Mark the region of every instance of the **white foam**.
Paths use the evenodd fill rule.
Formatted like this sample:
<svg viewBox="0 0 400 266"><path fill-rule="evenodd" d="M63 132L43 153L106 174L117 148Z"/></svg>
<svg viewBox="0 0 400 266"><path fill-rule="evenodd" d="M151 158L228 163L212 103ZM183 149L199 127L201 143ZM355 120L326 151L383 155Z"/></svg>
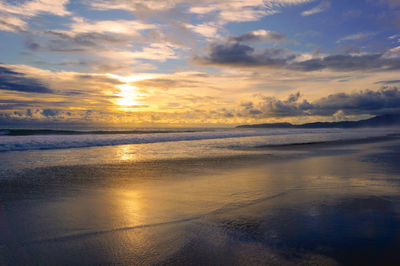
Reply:
<svg viewBox="0 0 400 266"><path fill-rule="evenodd" d="M322 140L331 140L332 137L325 138L328 136L334 136L333 140L337 140L349 138L352 139L360 136L360 132L365 137L377 136L387 134L388 130L371 130L367 131L363 129L352 130L348 129L278 129L253 129L249 130L237 129L202 132L168 133L130 134L91 135L41 135L19 136L0 136L0 151L4 152L9 151L37 150L50 149L59 149L78 148L100 146L135 144L157 143L162 142L188 141L214 139L242 138L247 137L297 135L311 134L307 141L313 142L314 136L317 141L323 136ZM280 144L301 143L305 141L300 138L287 138L291 141L287 143L278 143Z"/></svg>

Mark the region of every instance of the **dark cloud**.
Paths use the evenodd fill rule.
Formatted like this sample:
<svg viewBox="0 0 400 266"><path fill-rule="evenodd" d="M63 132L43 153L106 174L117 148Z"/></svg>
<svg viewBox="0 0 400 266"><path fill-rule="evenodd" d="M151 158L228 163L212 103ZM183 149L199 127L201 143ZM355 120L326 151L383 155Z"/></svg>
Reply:
<svg viewBox="0 0 400 266"><path fill-rule="evenodd" d="M0 99L0 110L14 110L18 108L32 107L40 105L42 103L39 101L35 101L29 100L31 101L22 100L4 99Z"/></svg>
<svg viewBox="0 0 400 266"><path fill-rule="evenodd" d="M72 127L70 128L82 126L86 125L82 122L70 121L58 121L53 119L39 120L33 118L28 116L24 117L18 117L10 115L12 114L6 113L1 113L0 111L0 124L3 128L18 127L27 127L32 126L42 128L40 127L47 128L53 128L58 126L63 127Z"/></svg>
<svg viewBox="0 0 400 266"><path fill-rule="evenodd" d="M390 112L400 112L400 90L396 87L388 88L390 87L384 87L377 91L366 90L351 94L341 93L333 94L313 102L314 109L312 113L315 114L326 115L330 115L340 110L349 114L378 114Z"/></svg>
<svg viewBox="0 0 400 266"><path fill-rule="evenodd" d="M287 100L279 100L273 97L264 97L261 103L255 104L251 102L247 103L241 105L241 110L237 116L249 116L262 118L275 117L316 116L314 115L325 116L331 116L340 111L347 115L360 115L365 114L372 115L376 115L388 113L396 113L400 112L400 90L395 87L384 87L376 91L367 90L354 93L339 93L330 95L319 99L310 103L306 100L300 101L300 93L290 95Z"/></svg>
<svg viewBox="0 0 400 266"><path fill-rule="evenodd" d="M16 72L7 68L3 66L0 66L0 90L7 90L27 92L42 93L49 93L53 92L44 84L38 80L33 78L28 77L23 73Z"/></svg>
<svg viewBox="0 0 400 266"><path fill-rule="evenodd" d="M46 109L42 110L41 114L46 117L48 118L51 117L56 117L59 113L59 111L54 109Z"/></svg>
<svg viewBox="0 0 400 266"><path fill-rule="evenodd" d="M227 118L231 118L234 117L234 114L230 113L232 112L225 111L227 112L223 113L223 116Z"/></svg>
<svg viewBox="0 0 400 266"><path fill-rule="evenodd" d="M246 66L262 66L281 67L286 65L290 61L297 57L293 54L289 53L287 50L274 48L266 48L261 52L257 52L251 47L247 45L238 43L229 43L227 44L216 44L211 46L209 56L201 58L195 58L195 60L204 64L217 65Z"/></svg>
<svg viewBox="0 0 400 266"><path fill-rule="evenodd" d="M0 110L12 110L19 107L25 107L25 105L24 104L20 104L17 103L13 104L1 104L0 106Z"/></svg>
<svg viewBox="0 0 400 266"><path fill-rule="evenodd" d="M277 32L260 30L258 31L251 31L240 35L228 37L230 41L241 42L278 42L286 40L286 35Z"/></svg>
<svg viewBox="0 0 400 266"><path fill-rule="evenodd" d="M259 107L263 115L279 117L296 116L304 115L307 110L312 106L305 100L302 102L298 102L300 96L300 92L295 94L291 94L286 101L279 100L273 97L264 97L263 101Z"/></svg>
<svg viewBox="0 0 400 266"><path fill-rule="evenodd" d="M384 81L380 81L375 83L376 84L382 84L387 85L400 83L400 80L388 80Z"/></svg>
<svg viewBox="0 0 400 266"><path fill-rule="evenodd" d="M30 40L26 40L25 42L25 46L30 50L33 51L39 51L41 48L40 44L37 43L37 42Z"/></svg>
<svg viewBox="0 0 400 266"><path fill-rule="evenodd" d="M247 45L239 43L225 43L223 44L214 44L210 46L209 55L205 57L196 57L194 61L207 65L217 65L255 67L260 66L269 67L284 68L299 71L314 71L328 69L335 71L385 71L400 70L400 58L396 57L385 57L385 53L374 54L354 55L348 54L334 55L302 61L294 61L299 56L285 49L269 48L259 51Z"/></svg>
<svg viewBox="0 0 400 266"><path fill-rule="evenodd" d="M108 44L115 45L119 43L125 43L130 40L126 36L122 36L114 34L109 34L93 32L84 33L68 34L64 32L60 31L50 30L52 31L47 31L43 33L46 36L53 38L51 46L58 45L68 46L75 45L86 47L97 47L101 45Z"/></svg>
<svg viewBox="0 0 400 266"><path fill-rule="evenodd" d="M44 52L77 53L82 53L90 51L93 49L104 49L108 45L117 46L120 44L125 44L130 40L124 36L120 36L115 34L108 34L93 32L83 33L69 34L63 31L49 30L49 31L41 32L43 36L50 38L45 41L38 42L31 37L25 41L25 47L31 51L35 52L39 51Z"/></svg>
<svg viewBox="0 0 400 266"><path fill-rule="evenodd" d="M251 102L246 102L241 104L242 112L239 113L239 116L252 116L262 114L262 112L254 107L254 104Z"/></svg>
<svg viewBox="0 0 400 266"><path fill-rule="evenodd" d="M297 102L297 101L301 96L302 95L298 92L295 94L291 94L287 100L288 103L292 103Z"/></svg>
<svg viewBox="0 0 400 266"><path fill-rule="evenodd" d="M387 71L400 69L400 58L387 58L382 55L384 54L369 54L365 55L333 55L318 59L313 59L300 62L293 63L286 66L291 69L303 71L312 71L326 69L330 69L336 71L347 71L368 70Z"/></svg>

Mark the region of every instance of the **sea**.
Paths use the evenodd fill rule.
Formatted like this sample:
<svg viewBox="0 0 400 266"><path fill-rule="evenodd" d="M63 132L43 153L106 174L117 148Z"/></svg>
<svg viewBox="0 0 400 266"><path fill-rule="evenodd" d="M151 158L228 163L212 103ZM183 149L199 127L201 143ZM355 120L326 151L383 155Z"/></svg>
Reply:
<svg viewBox="0 0 400 266"><path fill-rule="evenodd" d="M398 251L400 247L400 128L319 129L163 128L108 129L104 128L77 130L71 129L0 129L0 265L400 265Z"/></svg>
<svg viewBox="0 0 400 266"><path fill-rule="evenodd" d="M0 129L0 170L15 170L45 166L134 162L154 160L232 156L244 154L264 153L265 149L260 148L313 144L349 142L379 138L391 137L400 134L400 128L368 128L346 129L337 128L319 129L254 129L232 128L142 128L115 130L101 128L84 131L80 130L23 129Z"/></svg>

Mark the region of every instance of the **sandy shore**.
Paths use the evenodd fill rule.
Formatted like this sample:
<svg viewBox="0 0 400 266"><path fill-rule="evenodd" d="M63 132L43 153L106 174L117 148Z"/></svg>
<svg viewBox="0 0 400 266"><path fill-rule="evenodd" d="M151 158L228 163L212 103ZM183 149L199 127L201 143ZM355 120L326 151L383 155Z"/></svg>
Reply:
<svg viewBox="0 0 400 266"><path fill-rule="evenodd" d="M12 265L35 264L49 265L112 264L225 264L318 264L323 265L348 264L398 264L400 243L400 141L394 138L387 141L330 145L306 145L295 147L264 147L265 154L199 159L168 160L106 165L43 167L10 174L0 180L0 264Z"/></svg>

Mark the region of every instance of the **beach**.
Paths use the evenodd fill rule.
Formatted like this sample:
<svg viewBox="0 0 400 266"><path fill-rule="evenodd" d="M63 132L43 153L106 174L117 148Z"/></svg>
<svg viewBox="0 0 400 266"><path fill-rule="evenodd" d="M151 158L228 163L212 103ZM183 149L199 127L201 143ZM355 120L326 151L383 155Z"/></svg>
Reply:
<svg viewBox="0 0 400 266"><path fill-rule="evenodd" d="M369 138L321 141L261 145L266 141L235 139L233 143L243 143L240 147L231 145L231 140L222 140L230 146L229 152L214 153L211 142L220 147L222 141L198 140L205 148L196 155L195 150L187 148L195 142L181 141L182 150L192 151L175 156L162 152L161 145L168 151L170 142L149 144L147 151L158 150L157 155L138 160L134 155L147 144L139 144L59 150L13 151L3 152L0 156L20 158L19 165L3 166L0 190L0 265L108 265L112 264L173 265L355 265L399 265L398 249L400 244L400 138L396 135ZM129 160L111 160L108 156L120 154L123 149L131 149ZM40 164L29 158L38 158L42 155Z"/></svg>

